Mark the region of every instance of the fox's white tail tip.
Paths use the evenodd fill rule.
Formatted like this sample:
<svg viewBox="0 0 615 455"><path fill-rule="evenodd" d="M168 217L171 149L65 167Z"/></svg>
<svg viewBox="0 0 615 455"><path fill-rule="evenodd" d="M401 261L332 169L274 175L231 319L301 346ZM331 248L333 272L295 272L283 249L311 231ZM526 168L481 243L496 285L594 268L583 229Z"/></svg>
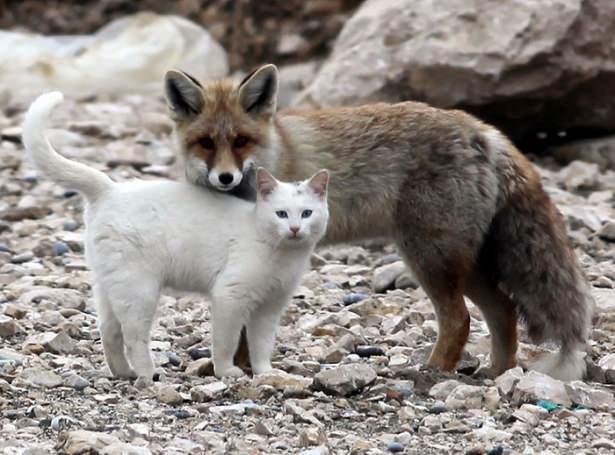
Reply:
<svg viewBox="0 0 615 455"><path fill-rule="evenodd" d="M579 380L583 378L586 372L585 353L577 350L562 350L561 352L548 354L530 366L531 369L541 372L559 380L566 381Z"/></svg>

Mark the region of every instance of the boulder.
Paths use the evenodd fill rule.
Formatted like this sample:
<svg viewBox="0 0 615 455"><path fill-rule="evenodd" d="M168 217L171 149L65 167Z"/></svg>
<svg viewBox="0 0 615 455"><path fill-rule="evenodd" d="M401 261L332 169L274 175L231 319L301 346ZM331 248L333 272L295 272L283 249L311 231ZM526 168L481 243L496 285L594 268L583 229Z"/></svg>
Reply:
<svg viewBox="0 0 615 455"><path fill-rule="evenodd" d="M573 128L611 129L615 122L615 105L606 94L615 82L615 42L611 38L615 32L615 3L610 0L546 0L538 2L527 0L478 0L471 2L460 0L402 0L394 2L367 0L345 25L334 44L331 56L323 64L313 81L299 97L298 103L317 106L356 105L376 101L421 100L440 107L462 107L500 127L515 139L547 127L555 131Z"/></svg>

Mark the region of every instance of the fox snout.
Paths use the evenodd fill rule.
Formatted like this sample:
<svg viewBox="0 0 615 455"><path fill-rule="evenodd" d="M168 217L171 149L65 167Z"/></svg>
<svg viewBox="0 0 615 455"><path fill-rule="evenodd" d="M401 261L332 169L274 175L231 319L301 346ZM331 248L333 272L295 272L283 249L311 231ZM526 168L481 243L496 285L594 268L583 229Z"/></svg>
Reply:
<svg viewBox="0 0 615 455"><path fill-rule="evenodd" d="M221 191L228 191L234 188L242 182L243 176L243 172L238 169L219 171L214 168L209 171L208 178L210 185Z"/></svg>

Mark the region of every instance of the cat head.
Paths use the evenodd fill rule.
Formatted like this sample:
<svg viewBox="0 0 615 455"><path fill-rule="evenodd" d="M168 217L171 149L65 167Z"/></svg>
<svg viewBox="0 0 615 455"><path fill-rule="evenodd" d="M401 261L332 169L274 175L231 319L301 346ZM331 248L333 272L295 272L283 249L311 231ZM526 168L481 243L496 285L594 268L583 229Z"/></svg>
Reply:
<svg viewBox="0 0 615 455"><path fill-rule="evenodd" d="M256 188L257 196L256 209L258 224L263 233L274 243L292 246L314 245L325 235L329 215L327 201L327 193L329 178L329 173L325 170L318 171L310 178L304 181L290 183L278 181L265 168L258 168L256 174Z"/></svg>

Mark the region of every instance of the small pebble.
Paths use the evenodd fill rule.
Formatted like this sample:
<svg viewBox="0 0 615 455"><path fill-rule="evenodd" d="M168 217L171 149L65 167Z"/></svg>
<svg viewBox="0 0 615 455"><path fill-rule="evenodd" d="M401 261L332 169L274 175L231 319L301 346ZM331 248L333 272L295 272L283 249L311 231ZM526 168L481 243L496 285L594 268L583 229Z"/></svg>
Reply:
<svg viewBox="0 0 615 455"><path fill-rule="evenodd" d="M337 289L340 287L335 283L331 282L327 282L323 284L322 287L326 289Z"/></svg>
<svg viewBox="0 0 615 455"><path fill-rule="evenodd" d="M352 293L345 295L343 298L343 304L346 305L350 305L364 300L368 298L369 296L365 294L359 293Z"/></svg>
<svg viewBox="0 0 615 455"><path fill-rule="evenodd" d="M487 455L502 455L504 452L504 448L501 446L497 446L487 452Z"/></svg>
<svg viewBox="0 0 615 455"><path fill-rule="evenodd" d="M11 252L11 251L8 246L9 245L3 244L5 243L0 243L0 252Z"/></svg>
<svg viewBox="0 0 615 455"><path fill-rule="evenodd" d="M191 417L191 413L188 411L183 409L179 409L174 412L174 416L179 419L185 419Z"/></svg>
<svg viewBox="0 0 615 455"><path fill-rule="evenodd" d="M72 374L65 379L65 383L69 386L79 391L83 390L87 387L91 386L90 382L81 376L77 374Z"/></svg>
<svg viewBox="0 0 615 455"><path fill-rule="evenodd" d="M442 402L440 401L436 401L433 406L430 407L428 411L433 414L439 414L443 413L448 412L447 406Z"/></svg>
<svg viewBox="0 0 615 455"><path fill-rule="evenodd" d="M398 453L404 451L404 445L398 442L392 442L388 444L387 449L390 452L394 453Z"/></svg>
<svg viewBox="0 0 615 455"><path fill-rule="evenodd" d="M176 354L172 352L165 352L165 355L168 359L170 364L174 366L180 366L182 362L181 358Z"/></svg>
<svg viewBox="0 0 615 455"><path fill-rule="evenodd" d="M64 190L63 196L66 198L70 198L77 195L78 193L77 191L69 190L65 191Z"/></svg>
<svg viewBox="0 0 615 455"><path fill-rule="evenodd" d="M53 245L52 249L55 256L61 256L69 252L71 250L70 249L67 244L61 241L56 241Z"/></svg>
<svg viewBox="0 0 615 455"><path fill-rule="evenodd" d="M197 360L203 358L210 358L211 356L211 352L210 348L204 347L198 347L196 348L192 348L188 350L188 354L193 360Z"/></svg>
<svg viewBox="0 0 615 455"><path fill-rule="evenodd" d="M386 353L380 347L374 346L370 346L360 345L355 348L355 354L361 357L382 356Z"/></svg>
<svg viewBox="0 0 615 455"><path fill-rule="evenodd" d="M36 172L32 171L25 172L22 178L23 181L31 183L36 183L38 180L38 176Z"/></svg>
<svg viewBox="0 0 615 455"><path fill-rule="evenodd" d="M28 262L34 258L34 256L33 252L29 251L27 252L26 252L14 255L11 259L11 262L17 264L21 264L27 262Z"/></svg>
<svg viewBox="0 0 615 455"><path fill-rule="evenodd" d="M69 221L65 221L63 225L63 229L67 231L74 231L78 229L79 225L76 221L72 220L67 220Z"/></svg>

